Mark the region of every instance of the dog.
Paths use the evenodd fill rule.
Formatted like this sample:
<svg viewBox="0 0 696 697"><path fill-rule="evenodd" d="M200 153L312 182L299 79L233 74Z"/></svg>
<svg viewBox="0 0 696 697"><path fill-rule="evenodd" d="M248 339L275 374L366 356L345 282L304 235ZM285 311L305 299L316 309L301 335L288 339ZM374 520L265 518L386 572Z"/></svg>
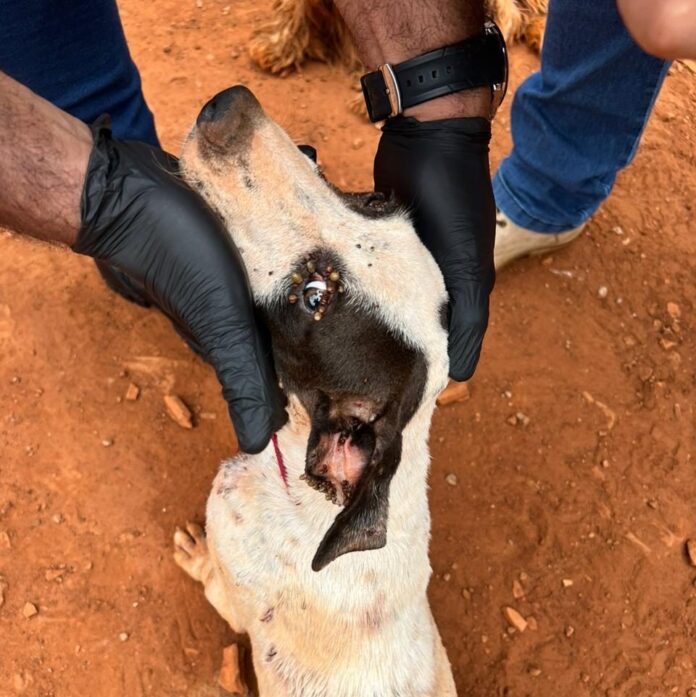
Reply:
<svg viewBox="0 0 696 697"><path fill-rule="evenodd" d="M262 70L275 74L284 75L299 68L307 59L323 62L343 64L350 72L358 74L365 71L357 55L349 32L340 14L331 0L275 0L272 9L272 19L253 36L249 44L249 53L252 59ZM498 25L508 43L522 41L534 51L539 52L543 42L548 0L486 0L487 9Z"/></svg>
<svg viewBox="0 0 696 697"><path fill-rule="evenodd" d="M238 85L217 95L204 107L181 149L182 175L220 215L244 259L256 305L271 334L278 377L288 400L289 421L260 455L241 454L220 466L207 504L206 531L192 524L174 533L175 561L194 579L203 583L206 597L235 631L249 635L259 697L448 697L456 695L451 668L428 603L430 518L427 499L428 435L436 398L447 382L446 290L438 267L417 236L407 215L390 201L373 194L344 195L322 178L315 163L301 152L246 88Z"/></svg>

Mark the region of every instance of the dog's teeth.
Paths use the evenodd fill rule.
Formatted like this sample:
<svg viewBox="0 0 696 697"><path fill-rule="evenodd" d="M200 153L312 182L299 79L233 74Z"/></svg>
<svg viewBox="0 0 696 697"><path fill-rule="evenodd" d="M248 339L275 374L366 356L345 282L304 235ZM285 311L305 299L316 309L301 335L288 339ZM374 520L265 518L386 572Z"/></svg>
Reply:
<svg viewBox="0 0 696 697"><path fill-rule="evenodd" d="M314 319L315 321L319 321L322 319L322 315L321 312L316 312L314 315Z"/></svg>
<svg viewBox="0 0 696 697"><path fill-rule="evenodd" d="M298 285L303 282L303 278L299 273L295 272L291 275L291 279L294 285Z"/></svg>
<svg viewBox="0 0 696 697"><path fill-rule="evenodd" d="M336 282L340 280L340 275L338 271L332 271L329 276L329 278L332 282Z"/></svg>

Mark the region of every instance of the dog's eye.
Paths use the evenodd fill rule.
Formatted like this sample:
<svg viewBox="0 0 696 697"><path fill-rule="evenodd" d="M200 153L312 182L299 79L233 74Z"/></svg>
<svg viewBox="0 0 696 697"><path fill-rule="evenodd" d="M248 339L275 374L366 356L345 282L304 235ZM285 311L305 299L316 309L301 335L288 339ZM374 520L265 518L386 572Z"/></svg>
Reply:
<svg viewBox="0 0 696 697"><path fill-rule="evenodd" d="M303 299L305 306L309 311L314 312L318 311L327 288L325 281L310 281L305 286L303 292Z"/></svg>

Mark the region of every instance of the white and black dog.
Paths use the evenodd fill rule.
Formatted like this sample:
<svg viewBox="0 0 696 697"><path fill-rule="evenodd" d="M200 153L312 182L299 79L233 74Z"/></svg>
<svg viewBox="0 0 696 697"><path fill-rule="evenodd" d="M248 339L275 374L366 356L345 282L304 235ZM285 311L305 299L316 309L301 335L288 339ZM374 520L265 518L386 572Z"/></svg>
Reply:
<svg viewBox="0 0 696 697"><path fill-rule="evenodd" d="M175 534L176 562L204 585L207 598L236 631L249 634L260 697L447 697L456 694L451 669L425 594L431 572L428 556L430 521L427 497L428 436L435 400L447 381L446 292L439 269L419 240L407 216L376 196L341 195L322 178L315 164L298 150L283 130L266 115L250 91L238 85L219 94L205 106L184 145L181 159L184 176L221 216L245 260L255 301L271 332L278 375L288 398L289 422L261 455L241 455L222 464L208 502L206 535L193 524Z"/></svg>

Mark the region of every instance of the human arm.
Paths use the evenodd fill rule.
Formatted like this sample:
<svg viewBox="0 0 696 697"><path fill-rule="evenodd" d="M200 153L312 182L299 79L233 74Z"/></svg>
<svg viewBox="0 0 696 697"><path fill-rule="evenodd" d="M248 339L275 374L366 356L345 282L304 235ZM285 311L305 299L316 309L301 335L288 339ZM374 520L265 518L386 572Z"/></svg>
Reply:
<svg viewBox="0 0 696 697"><path fill-rule="evenodd" d="M285 413L272 366L270 351L256 326L252 302L242 261L219 219L194 192L175 175L175 158L143 144L113 140L105 127L91 130L0 72L0 225L47 241L62 244L121 270L141 287L150 301L158 306L216 369L242 449L254 453L265 447L272 432L284 424Z"/></svg>
<svg viewBox="0 0 696 697"><path fill-rule="evenodd" d="M487 87L455 93L414 106L404 112L404 116L388 120L383 130L374 166L376 188L385 192L393 192L412 212L417 232L441 268L450 297L449 341L450 375L457 380L469 379L476 366L488 320L489 295L494 283L493 253L495 229L495 207L490 180L488 156L490 133L491 92ZM483 2L479 0L415 0L372 3L367 0L335 0L352 34L359 54L370 71L385 62L398 63L433 49L463 40L482 32L484 20Z"/></svg>
<svg viewBox="0 0 696 697"><path fill-rule="evenodd" d="M648 53L664 59L690 58L696 60L696 0L617 0L618 9L629 32L637 43Z"/></svg>

